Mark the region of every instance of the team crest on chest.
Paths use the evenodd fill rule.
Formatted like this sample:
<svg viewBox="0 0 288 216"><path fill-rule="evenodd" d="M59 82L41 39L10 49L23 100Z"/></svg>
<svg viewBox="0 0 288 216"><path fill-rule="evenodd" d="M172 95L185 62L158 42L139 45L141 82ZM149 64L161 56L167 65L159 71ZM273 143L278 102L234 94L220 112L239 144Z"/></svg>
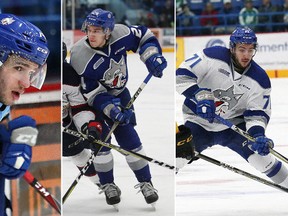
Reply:
<svg viewBox="0 0 288 216"><path fill-rule="evenodd" d="M110 59L110 65L108 69L105 72L101 81L102 82L107 86L111 88L119 88L124 86L127 80L126 77L126 64L124 58L124 56L123 55L119 62L116 62L114 59Z"/></svg>
<svg viewBox="0 0 288 216"><path fill-rule="evenodd" d="M221 89L218 89L214 91L213 92L215 99L216 112L219 114L224 113L226 113L227 110L231 110L236 105L243 94L235 94L233 90L234 90L234 86L232 86L225 90Z"/></svg>

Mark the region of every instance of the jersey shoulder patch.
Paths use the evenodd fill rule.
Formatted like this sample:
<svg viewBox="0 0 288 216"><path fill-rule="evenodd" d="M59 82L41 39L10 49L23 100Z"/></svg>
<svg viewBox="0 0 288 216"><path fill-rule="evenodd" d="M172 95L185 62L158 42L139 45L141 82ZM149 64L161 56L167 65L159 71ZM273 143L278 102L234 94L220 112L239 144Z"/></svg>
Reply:
<svg viewBox="0 0 288 216"><path fill-rule="evenodd" d="M130 31L128 27L122 24L115 24L115 26L113 32L111 33L110 44L112 44L121 39L129 35L130 33Z"/></svg>
<svg viewBox="0 0 288 216"><path fill-rule="evenodd" d="M71 50L71 57L70 61L72 66L79 75L82 75L84 72L86 68L86 67L90 60L94 55L96 51L92 49L91 48L86 42L87 36L85 36L77 42L73 46Z"/></svg>

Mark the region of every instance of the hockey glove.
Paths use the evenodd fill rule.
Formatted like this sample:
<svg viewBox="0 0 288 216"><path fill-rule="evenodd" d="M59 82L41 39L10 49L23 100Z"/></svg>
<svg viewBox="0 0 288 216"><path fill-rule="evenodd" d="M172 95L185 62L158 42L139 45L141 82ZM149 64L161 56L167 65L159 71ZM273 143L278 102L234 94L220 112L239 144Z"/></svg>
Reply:
<svg viewBox="0 0 288 216"><path fill-rule="evenodd" d="M270 146L272 149L274 146L274 145L273 141L262 134L256 134L254 135L255 141L256 142L248 141L248 145L250 145L252 150L256 152L260 155L264 156L268 154L269 154L270 150L269 151Z"/></svg>
<svg viewBox="0 0 288 216"><path fill-rule="evenodd" d="M36 143L38 132L36 128L36 122L31 118L27 116L22 116L13 120L8 123L8 131L4 125L0 125L0 140L3 146L2 149L2 153L0 161L0 173L6 177L4 178L11 179L18 178L24 175L24 174L29 167L31 162L32 150L31 146L34 146Z"/></svg>
<svg viewBox="0 0 288 216"><path fill-rule="evenodd" d="M101 139L102 130L102 126L99 122L91 120L89 123L85 123L81 128L82 133L86 135L88 139L89 143L89 145L88 143L90 149L95 150L95 144L93 144L93 142L95 139L97 140Z"/></svg>
<svg viewBox="0 0 288 216"><path fill-rule="evenodd" d="M214 120L215 116L215 111L216 109L214 101L214 96L210 89L202 88L201 88L197 90L195 94L196 104L196 114L205 119L207 119L211 124Z"/></svg>
<svg viewBox="0 0 288 216"><path fill-rule="evenodd" d="M109 102L107 105L105 103L103 111L105 115L106 115L115 122L119 122L119 124L124 125L129 124L131 116L132 116L133 112L133 110L131 109L125 109L121 107L120 99L118 98L116 98L112 100L112 103Z"/></svg>
<svg viewBox="0 0 288 216"><path fill-rule="evenodd" d="M167 66L167 62L165 58L158 52L158 48L153 44L147 44L142 47L141 48L139 52L140 56L140 58L145 64L148 70L153 76L161 78L163 75L163 71Z"/></svg>
<svg viewBox="0 0 288 216"><path fill-rule="evenodd" d="M180 132L176 133L176 157L179 158L186 158L184 159L190 160L195 156L194 147L194 146L192 142L192 135L190 129L183 125L181 125L178 127Z"/></svg>

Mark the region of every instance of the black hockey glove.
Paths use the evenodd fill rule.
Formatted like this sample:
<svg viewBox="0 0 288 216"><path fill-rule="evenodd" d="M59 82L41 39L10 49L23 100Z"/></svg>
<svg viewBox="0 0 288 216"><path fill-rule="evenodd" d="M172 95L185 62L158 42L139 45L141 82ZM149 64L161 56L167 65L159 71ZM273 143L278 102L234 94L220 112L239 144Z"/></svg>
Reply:
<svg viewBox="0 0 288 216"><path fill-rule="evenodd" d="M180 132L176 133L176 157L179 158L184 158L188 160L190 160L195 157L194 144L193 146L192 140L192 136L191 132L189 128L183 125L181 125L178 127Z"/></svg>
<svg viewBox="0 0 288 216"><path fill-rule="evenodd" d="M92 120L88 122L90 123L85 123L81 128L82 133L86 135L88 139L89 143L89 149L90 147L93 151L95 148L95 144L93 144L93 142L96 138L97 140L101 138L102 131L102 127L101 123Z"/></svg>

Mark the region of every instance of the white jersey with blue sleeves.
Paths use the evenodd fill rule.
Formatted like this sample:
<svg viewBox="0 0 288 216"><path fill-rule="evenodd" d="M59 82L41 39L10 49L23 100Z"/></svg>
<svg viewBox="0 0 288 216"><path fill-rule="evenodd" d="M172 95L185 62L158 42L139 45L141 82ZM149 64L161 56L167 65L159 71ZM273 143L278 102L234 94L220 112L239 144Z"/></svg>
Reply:
<svg viewBox="0 0 288 216"><path fill-rule="evenodd" d="M187 95L190 89L195 89L196 85L200 88L206 88L211 89L215 97L216 113L236 124L246 122L246 130L257 125L265 129L271 114L271 102L270 98L271 86L269 78L264 70L252 60L250 66L241 74L237 73L234 69L231 58L230 50L223 47L209 47L193 55L182 63L176 71L176 89L178 93L186 96L183 107L184 120L196 123L203 127L209 131L221 131L228 128L225 125L215 122L211 124L206 120L196 115L194 99L194 94Z"/></svg>

